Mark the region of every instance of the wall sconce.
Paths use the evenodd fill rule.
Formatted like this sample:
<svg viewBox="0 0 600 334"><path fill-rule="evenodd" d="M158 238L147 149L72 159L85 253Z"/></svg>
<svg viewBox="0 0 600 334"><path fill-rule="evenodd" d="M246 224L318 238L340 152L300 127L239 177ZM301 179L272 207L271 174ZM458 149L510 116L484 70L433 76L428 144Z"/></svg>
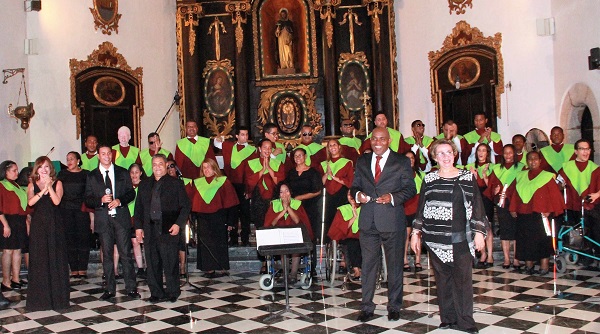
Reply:
<svg viewBox="0 0 600 334"><path fill-rule="evenodd" d="M7 79L19 73L22 73L22 78L17 102L17 106L13 109L13 105L12 103L8 105L8 115L17 119L21 121L21 129L27 130L29 126L30 119L35 115L33 104L29 102L26 88L26 84L24 74L25 68L18 68L16 69L6 69L2 71L4 75L3 84L8 83ZM19 106L20 97L21 93L21 89L23 89L26 101L26 106Z"/></svg>
<svg viewBox="0 0 600 334"><path fill-rule="evenodd" d="M460 77L457 75L455 78L455 82L454 84L456 89L460 89L461 85L460 81Z"/></svg>

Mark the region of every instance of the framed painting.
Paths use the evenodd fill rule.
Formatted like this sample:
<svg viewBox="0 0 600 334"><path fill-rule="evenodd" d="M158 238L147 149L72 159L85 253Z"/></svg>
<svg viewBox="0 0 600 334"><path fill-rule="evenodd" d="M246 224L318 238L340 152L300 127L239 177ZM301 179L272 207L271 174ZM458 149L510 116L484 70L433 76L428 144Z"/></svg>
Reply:
<svg viewBox="0 0 600 334"><path fill-rule="evenodd" d="M449 67L448 72L448 79L451 84L454 85L458 82L460 82L460 87L463 88L469 87L475 83L479 79L480 73L480 64L478 60L473 57L462 57L453 61Z"/></svg>
<svg viewBox="0 0 600 334"><path fill-rule="evenodd" d="M125 92L125 88L122 82L117 78L110 76L104 76L99 78L94 82L93 89L93 93L95 98L101 103L107 106L116 106L122 103L126 96Z"/></svg>
<svg viewBox="0 0 600 334"><path fill-rule="evenodd" d="M233 79L230 73L231 71L224 67L218 66L212 68L206 73L204 81L204 98L207 109L212 116L219 117L223 117L227 116L233 107L235 95L234 92L234 84Z"/></svg>

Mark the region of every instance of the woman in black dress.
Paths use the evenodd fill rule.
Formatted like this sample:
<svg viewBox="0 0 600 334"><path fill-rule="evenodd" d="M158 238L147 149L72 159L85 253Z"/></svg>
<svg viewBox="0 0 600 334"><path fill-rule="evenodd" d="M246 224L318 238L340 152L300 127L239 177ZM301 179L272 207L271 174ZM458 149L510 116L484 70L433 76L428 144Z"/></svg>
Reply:
<svg viewBox="0 0 600 334"><path fill-rule="evenodd" d="M58 178L62 183L63 189L63 195L60 204L60 211L63 221L66 235L67 250L69 265L71 272L71 278L87 278L87 273L90 251L90 241L91 233L90 218L88 212L83 211L83 203L87 177L89 172L80 168L81 164L81 157L79 153L73 151L68 153L66 159L68 169L59 171Z"/></svg>
<svg viewBox="0 0 600 334"><path fill-rule="evenodd" d="M69 272L63 224L58 207L63 195L62 181L56 179L56 173L50 160L46 155L36 159L33 170L32 180L27 189L28 204L34 208L30 232L30 256L29 283L26 307L27 311L56 310L69 308Z"/></svg>
<svg viewBox="0 0 600 334"><path fill-rule="evenodd" d="M301 201L308 215L315 238L319 241L321 234L321 222L322 218L321 214L322 210L319 204L320 197L323 187L320 172L305 164L306 152L303 148L296 148L292 153L295 164L295 168L291 169L287 174L286 179L291 191L294 195L294 199Z"/></svg>

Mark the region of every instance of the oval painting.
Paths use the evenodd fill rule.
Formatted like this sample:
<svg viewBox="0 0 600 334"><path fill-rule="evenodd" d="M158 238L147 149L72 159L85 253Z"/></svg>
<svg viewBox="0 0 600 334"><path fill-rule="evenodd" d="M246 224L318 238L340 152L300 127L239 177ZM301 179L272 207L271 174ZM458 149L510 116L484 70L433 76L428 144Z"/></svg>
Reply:
<svg viewBox="0 0 600 334"><path fill-rule="evenodd" d="M363 68L359 63L354 62L350 62L345 64L341 71L339 89L342 102L346 108L351 111L363 110L364 105L362 98L363 94L368 91L368 80L365 72Z"/></svg>
<svg viewBox="0 0 600 334"><path fill-rule="evenodd" d="M226 116L233 107L234 99L234 89L232 80L227 71L222 68L217 68L209 72L205 79L204 92L205 102L208 110L213 116L222 117Z"/></svg>
<svg viewBox="0 0 600 334"><path fill-rule="evenodd" d="M301 101L299 101L297 97L291 94L287 94L280 97L276 102L274 106L275 118L277 122L279 129L285 134L291 134L297 131L299 127L302 116L302 112Z"/></svg>

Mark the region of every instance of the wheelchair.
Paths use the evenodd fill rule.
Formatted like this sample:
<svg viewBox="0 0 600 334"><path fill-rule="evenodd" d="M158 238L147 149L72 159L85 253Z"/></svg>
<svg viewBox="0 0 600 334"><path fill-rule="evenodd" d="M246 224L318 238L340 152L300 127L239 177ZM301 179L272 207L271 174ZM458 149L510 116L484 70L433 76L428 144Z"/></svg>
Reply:
<svg viewBox="0 0 600 334"><path fill-rule="evenodd" d="M275 287L281 288L285 287L285 283L284 279L287 279L287 275L283 271L283 266L281 262L281 258L278 256L266 256L267 270L267 274L262 275L259 280L259 285L261 289L267 291L271 290ZM313 279L311 275L312 264L311 261L311 253L307 254L302 254L300 257L300 263L298 269L299 278L297 282L294 286L299 287L305 290L309 289L312 285ZM287 258L289 262L292 260L291 256ZM291 265L287 266L291 268Z"/></svg>
<svg viewBox="0 0 600 334"><path fill-rule="evenodd" d="M336 279L336 275L342 261L342 258L345 258L346 268L350 268L353 266L350 262L348 256L345 256L346 252L346 246L340 244L335 240L331 240L326 247L326 256L325 260L326 264L326 281L332 285L333 285ZM387 282L387 267L383 245L381 245L382 256L381 260L379 273L377 277L376 285L376 289L379 290L382 282ZM341 290L346 290L348 283L353 282L351 278L351 272L349 269L343 278L343 282L341 286Z"/></svg>
<svg viewBox="0 0 600 334"><path fill-rule="evenodd" d="M562 225L554 239L557 241L555 247L556 253L554 256L555 267L558 273L565 273L568 265L572 265L582 260L593 260L600 261L600 257L593 255L586 251L590 244L600 248L600 243L586 234L585 212L584 205L585 199L582 199L582 205L580 222L572 226L566 225Z"/></svg>

